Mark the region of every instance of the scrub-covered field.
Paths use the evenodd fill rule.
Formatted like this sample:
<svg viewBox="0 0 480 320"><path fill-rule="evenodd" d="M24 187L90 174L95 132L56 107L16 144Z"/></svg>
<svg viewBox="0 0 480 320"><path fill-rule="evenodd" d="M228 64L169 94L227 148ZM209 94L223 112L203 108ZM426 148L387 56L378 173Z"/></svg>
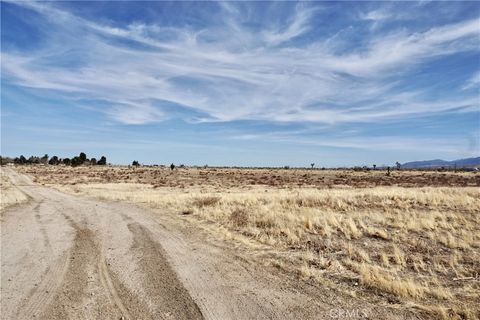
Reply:
<svg viewBox="0 0 480 320"><path fill-rule="evenodd" d="M454 319L474 319L480 316L480 174L473 172L393 171L389 177L383 170L364 171L340 170L182 168L172 170L161 167L102 167L20 166L18 171L32 176L35 182L54 187L62 191L109 200L121 200L169 210L189 219L194 224L210 233L212 238L232 242L253 261L274 266L281 272L293 274L319 289L330 288L403 310L408 310L422 317Z"/></svg>

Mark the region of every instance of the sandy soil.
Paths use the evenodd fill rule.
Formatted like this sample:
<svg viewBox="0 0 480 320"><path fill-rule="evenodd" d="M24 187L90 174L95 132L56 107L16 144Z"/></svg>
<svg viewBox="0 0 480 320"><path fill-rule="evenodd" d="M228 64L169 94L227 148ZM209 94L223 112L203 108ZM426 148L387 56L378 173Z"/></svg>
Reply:
<svg viewBox="0 0 480 320"><path fill-rule="evenodd" d="M9 169L4 170L14 184L31 199L27 203L5 210L1 217L1 319L280 319L302 319L357 318L410 319L410 315L401 313L386 305L379 305L358 297L348 297L333 290L312 285L249 260L226 243L214 243L188 223L188 218L167 213L162 215L125 203L104 202L72 196L35 184L28 178Z"/></svg>

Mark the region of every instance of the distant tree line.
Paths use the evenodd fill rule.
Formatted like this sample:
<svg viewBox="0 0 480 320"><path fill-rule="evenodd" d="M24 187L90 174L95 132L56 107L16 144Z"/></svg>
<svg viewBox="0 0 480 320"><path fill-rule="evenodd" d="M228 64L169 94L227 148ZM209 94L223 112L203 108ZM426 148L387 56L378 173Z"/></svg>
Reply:
<svg viewBox="0 0 480 320"><path fill-rule="evenodd" d="M37 156L31 156L27 159L26 157L22 155L13 159L8 157L0 157L0 162L2 165L10 163L13 163L17 165L42 164L45 165L47 164L52 165L59 165L61 164L74 167L82 165L107 165L107 160L105 156L102 156L98 161L96 158L92 158L88 159L86 153L82 152L77 156L70 158L66 157L64 158L60 158L56 155L49 158L48 153L41 157Z"/></svg>

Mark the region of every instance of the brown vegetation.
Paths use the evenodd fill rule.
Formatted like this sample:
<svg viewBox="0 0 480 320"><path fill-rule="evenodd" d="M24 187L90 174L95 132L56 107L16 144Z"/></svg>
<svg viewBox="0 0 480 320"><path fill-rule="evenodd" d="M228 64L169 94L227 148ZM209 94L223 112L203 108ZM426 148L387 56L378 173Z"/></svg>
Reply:
<svg viewBox="0 0 480 320"><path fill-rule="evenodd" d="M470 186L480 186L480 175L473 172L402 171L393 171L388 177L385 170L356 171L352 170L270 169L237 169L215 168L180 168L173 170L163 167L89 167L47 166L43 167L33 166L18 166L19 170L25 173L34 175L39 183L59 183L63 184L80 183L135 183L150 184L157 187L218 187L219 189L255 186L269 186L283 189L310 186L310 187L331 188L345 187L366 188L380 186L422 187L427 186L463 187ZM40 174L36 174L37 170L41 170Z"/></svg>

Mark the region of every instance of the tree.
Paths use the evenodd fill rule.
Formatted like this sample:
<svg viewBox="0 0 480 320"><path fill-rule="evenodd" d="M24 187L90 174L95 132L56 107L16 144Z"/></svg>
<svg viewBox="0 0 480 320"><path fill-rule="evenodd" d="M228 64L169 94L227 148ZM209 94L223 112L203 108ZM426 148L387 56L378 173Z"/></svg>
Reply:
<svg viewBox="0 0 480 320"><path fill-rule="evenodd" d="M173 171L175 169L175 165L173 163L170 165L170 169Z"/></svg>
<svg viewBox="0 0 480 320"><path fill-rule="evenodd" d="M83 164L87 159L87 157L85 153L83 152L82 151L79 155L80 164Z"/></svg>
<svg viewBox="0 0 480 320"><path fill-rule="evenodd" d="M132 163L132 166L138 167L140 165L138 161L136 160L135 159Z"/></svg>
<svg viewBox="0 0 480 320"><path fill-rule="evenodd" d="M397 160L396 164L397 170L400 170L401 169L401 165Z"/></svg>
<svg viewBox="0 0 480 320"><path fill-rule="evenodd" d="M28 164L39 164L40 162L40 158L36 156L31 156L27 161Z"/></svg>
<svg viewBox="0 0 480 320"><path fill-rule="evenodd" d="M373 164L373 170L376 170L376 164Z"/></svg>
<svg viewBox="0 0 480 320"><path fill-rule="evenodd" d="M58 165L60 161L59 160L57 156L53 156L48 162L49 165Z"/></svg>
<svg viewBox="0 0 480 320"><path fill-rule="evenodd" d="M71 165L74 167L81 165L82 163L79 157L75 156L77 157L72 158L71 161Z"/></svg>
<svg viewBox="0 0 480 320"><path fill-rule="evenodd" d="M27 162L27 160L22 154L19 159L20 164L26 164Z"/></svg>
<svg viewBox="0 0 480 320"><path fill-rule="evenodd" d="M70 158L65 158L64 157L63 162L65 165L70 165L71 163L71 162Z"/></svg>
<svg viewBox="0 0 480 320"><path fill-rule="evenodd" d="M310 164L312 169L314 168L315 164L316 163L312 163Z"/></svg>
<svg viewBox="0 0 480 320"><path fill-rule="evenodd" d="M46 154L41 158L40 159L40 163L45 164L49 163L48 162L49 157L48 154Z"/></svg>
<svg viewBox="0 0 480 320"><path fill-rule="evenodd" d="M96 165L97 163L97 162L96 158L91 158L90 161L91 166L92 165Z"/></svg>
<svg viewBox="0 0 480 320"><path fill-rule="evenodd" d="M101 159L97 161L97 165L106 165L106 158L107 157L103 156L100 158Z"/></svg>
<svg viewBox="0 0 480 320"><path fill-rule="evenodd" d="M9 157L4 157L0 156L0 164L3 165L4 165L14 162L14 159L13 159Z"/></svg>

